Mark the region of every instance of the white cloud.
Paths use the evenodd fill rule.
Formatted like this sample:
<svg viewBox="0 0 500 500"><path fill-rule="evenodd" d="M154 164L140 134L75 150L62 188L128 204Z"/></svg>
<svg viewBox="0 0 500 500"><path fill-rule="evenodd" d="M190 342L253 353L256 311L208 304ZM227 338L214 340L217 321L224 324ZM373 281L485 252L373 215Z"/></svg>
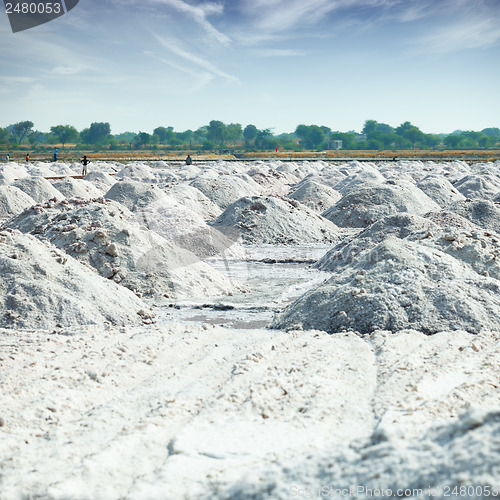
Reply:
<svg viewBox="0 0 500 500"><path fill-rule="evenodd" d="M275 49L269 48L271 49L262 49L253 51L254 54L260 57L292 57L303 56L306 54L304 51L300 51L292 49Z"/></svg>
<svg viewBox="0 0 500 500"><path fill-rule="evenodd" d="M191 67L182 65L165 58L157 55L150 51L144 51L145 54L183 73L188 74L191 79L189 87L182 93L196 92L203 89L207 85L214 79L213 75L209 72L196 70Z"/></svg>
<svg viewBox="0 0 500 500"><path fill-rule="evenodd" d="M165 5L189 16L192 20L200 25L209 36L209 38L224 46L230 45L231 40L228 36L216 29L208 19L209 16L214 15L220 15L223 13L224 7L222 3L213 3L211 2L194 5L190 4L183 0L149 0L149 3Z"/></svg>
<svg viewBox="0 0 500 500"><path fill-rule="evenodd" d="M190 52L181 46L181 42L171 37L165 38L153 33L153 35L158 42L166 49L175 55L205 70L211 74L218 76L232 83L239 83L239 79L235 76L227 73L221 70L209 61Z"/></svg>
<svg viewBox="0 0 500 500"><path fill-rule="evenodd" d="M420 42L424 48L437 53L444 53L462 50L484 48L500 43L500 26L496 20L492 19L469 19L471 20L461 22L447 26L430 35L423 37Z"/></svg>

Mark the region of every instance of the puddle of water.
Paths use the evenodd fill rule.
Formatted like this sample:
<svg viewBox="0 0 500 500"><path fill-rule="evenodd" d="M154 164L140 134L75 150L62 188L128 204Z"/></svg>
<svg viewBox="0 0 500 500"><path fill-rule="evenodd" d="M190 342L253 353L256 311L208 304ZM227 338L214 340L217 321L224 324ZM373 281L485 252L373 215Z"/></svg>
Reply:
<svg viewBox="0 0 500 500"><path fill-rule="evenodd" d="M275 313L310 289L328 279L332 274L314 269L310 265L324 255L331 247L330 245L311 245L289 246L258 245L246 247L248 257L244 260L232 261L220 259L211 259L209 264L227 277L244 286L247 292L223 297L203 297L198 299L175 301L175 307L160 307L157 311L159 319L195 323L206 323L226 326L237 329L256 329L266 327L272 320Z"/></svg>

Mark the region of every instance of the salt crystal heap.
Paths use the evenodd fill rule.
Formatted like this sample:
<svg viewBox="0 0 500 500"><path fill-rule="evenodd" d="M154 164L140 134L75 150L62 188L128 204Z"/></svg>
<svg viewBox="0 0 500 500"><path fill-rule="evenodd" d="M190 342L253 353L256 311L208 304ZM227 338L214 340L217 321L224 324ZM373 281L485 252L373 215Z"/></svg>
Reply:
<svg viewBox="0 0 500 500"><path fill-rule="evenodd" d="M2 277L0 285L0 327L11 328L48 329L48 328L95 324L103 325L107 323L113 325L136 324L152 321L153 316L148 307L133 293L111 281L103 278L48 242L39 240L31 235L26 235L14 230L5 229L0 232L0 273Z"/></svg>
<svg viewBox="0 0 500 500"><path fill-rule="evenodd" d="M125 207L113 201L100 198L92 200L75 199L36 205L9 222L9 227L47 239L82 263L96 270L101 276L120 284L145 297L158 300L164 297L184 297L229 294L235 290L235 286L214 269L199 260L197 256L187 250L181 249L157 234L133 221L133 214Z"/></svg>

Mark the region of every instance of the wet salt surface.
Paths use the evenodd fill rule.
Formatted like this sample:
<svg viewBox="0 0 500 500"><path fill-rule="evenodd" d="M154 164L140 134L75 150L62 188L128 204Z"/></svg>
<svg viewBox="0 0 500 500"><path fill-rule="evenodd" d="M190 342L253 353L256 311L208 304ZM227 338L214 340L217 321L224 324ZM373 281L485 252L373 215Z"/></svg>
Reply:
<svg viewBox="0 0 500 500"><path fill-rule="evenodd" d="M304 244L291 246L257 245L245 246L246 260L226 260L220 257L209 261L210 265L222 274L245 288L244 292L228 296L190 300L172 301L167 305L156 309L159 321L173 321L191 324L198 323L218 325L239 329L253 329L267 327L273 318L274 314L309 290L331 277L331 273L315 269L311 266L331 248L331 244Z"/></svg>

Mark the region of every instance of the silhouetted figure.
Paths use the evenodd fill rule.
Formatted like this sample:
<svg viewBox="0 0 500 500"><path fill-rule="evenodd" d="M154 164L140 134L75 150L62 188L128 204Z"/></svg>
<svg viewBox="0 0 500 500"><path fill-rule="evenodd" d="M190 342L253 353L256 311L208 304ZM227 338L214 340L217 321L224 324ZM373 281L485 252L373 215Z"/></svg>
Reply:
<svg viewBox="0 0 500 500"><path fill-rule="evenodd" d="M28 152L26 155L26 162L28 163L30 161L30 157Z"/></svg>
<svg viewBox="0 0 500 500"><path fill-rule="evenodd" d="M53 161L56 162L57 160L57 156L58 150L56 147L54 150L53 157Z"/></svg>
<svg viewBox="0 0 500 500"><path fill-rule="evenodd" d="M7 154L6 157L6 162L9 162L10 160L10 154Z"/></svg>
<svg viewBox="0 0 500 500"><path fill-rule="evenodd" d="M83 164L82 175L82 176L86 176L88 172L87 166L90 162L87 158L85 154L82 161L81 159L81 163Z"/></svg>
<svg viewBox="0 0 500 500"><path fill-rule="evenodd" d="M191 159L190 155L188 155L185 161L186 166L187 165L191 165L192 163L192 157Z"/></svg>

